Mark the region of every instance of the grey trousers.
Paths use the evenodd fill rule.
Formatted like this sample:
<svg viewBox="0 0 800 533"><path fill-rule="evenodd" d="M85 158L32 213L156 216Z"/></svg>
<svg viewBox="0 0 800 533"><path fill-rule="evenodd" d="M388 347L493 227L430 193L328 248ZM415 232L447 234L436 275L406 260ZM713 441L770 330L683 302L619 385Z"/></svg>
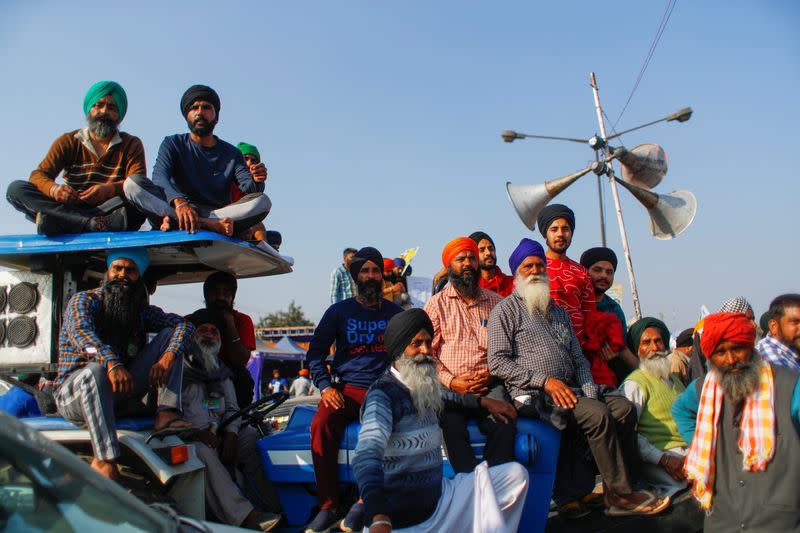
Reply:
<svg viewBox="0 0 800 533"><path fill-rule="evenodd" d="M234 235L241 233L263 220L268 215L271 208L271 201L267 195L260 193L252 193L244 196L237 201L221 207L205 206L192 203L201 218L214 219L230 218L233 222L234 230ZM144 176L132 176L125 180L123 187L124 194L128 201L146 215L152 226L156 228L160 227L164 216L168 216L176 222L177 218L175 210L168 203L163 189Z"/></svg>
<svg viewBox="0 0 800 533"><path fill-rule="evenodd" d="M78 425L85 425L90 435L94 456L98 459L108 461L116 460L120 454L119 444L116 433L115 404L131 397L120 393L114 393L107 375L107 369L98 363L92 362L70 374L54 394L57 410L62 417ZM150 388L148 377L150 369L163 354L167 347L174 330L170 328L165 328L133 358L125 363L125 368L132 374L134 386L133 398L142 398ZM180 411L183 367L182 361L176 361L172 368L165 386L159 388L157 392L158 411L172 409Z"/></svg>
<svg viewBox="0 0 800 533"><path fill-rule="evenodd" d="M262 502L264 510L276 513L281 512L278 498L262 467L256 446L258 434L252 427L243 426L238 433L237 442L237 466L242 469L254 486L246 486L242 490L234 481L231 473L221 461L216 450L210 448L201 442L194 442L198 456L206 466L205 489L206 503L214 515L225 523L237 526L241 524L254 507L250 500L244 494L249 494L251 499Z"/></svg>

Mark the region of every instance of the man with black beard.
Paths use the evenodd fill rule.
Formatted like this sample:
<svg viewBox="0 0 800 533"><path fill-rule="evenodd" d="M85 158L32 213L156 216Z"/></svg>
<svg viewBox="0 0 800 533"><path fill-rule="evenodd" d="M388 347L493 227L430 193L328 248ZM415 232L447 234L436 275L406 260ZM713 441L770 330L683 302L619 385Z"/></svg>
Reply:
<svg viewBox="0 0 800 533"><path fill-rule="evenodd" d="M482 231L476 231L470 235L470 238L476 242L479 252L480 282L480 286L497 293L502 297L505 297L512 293L514 286L514 281L513 276L505 275L497 264L497 256L494 241L489 235Z"/></svg>
<svg viewBox="0 0 800 533"><path fill-rule="evenodd" d="M38 168L32 172L28 181L14 181L8 187L7 200L37 226L37 233L48 235L67 233L138 230L145 218L124 199L123 183L133 175L144 176L146 172L144 149L141 140L117 129L126 113L128 104L126 93L120 85L112 81L101 81L91 87L84 98L83 107L88 127L63 134L53 144ZM55 182L63 170L62 183Z"/></svg>
<svg viewBox="0 0 800 533"><path fill-rule="evenodd" d="M671 372L670 352L667 348L670 336L667 327L662 321L652 317L644 317L632 325L629 339L632 350L636 348L640 366L628 376L620 387L621 392L635 406L638 417L638 448L643 461L642 475L648 481L664 495L669 496L686 486L684 467L684 459L687 452L687 446L670 411L672 405L685 388L679 377Z"/></svg>
<svg viewBox="0 0 800 533"><path fill-rule="evenodd" d="M371 533L381 533L406 529L416 531L472 531L476 529L513 532L517 530L528 487L528 472L515 461L492 467L479 466L480 475L487 475L493 488L494 498L476 495L476 473L463 474L453 479L442 479L441 432L437 419L445 406L476 409L483 407L501 416L505 403L485 397L442 390L438 381L435 359L431 356L434 327L426 313L420 309L412 309L394 316L389 322L385 337L389 357L393 362L388 371L371 386L362 408L361 427L353 464L354 474L365 505L366 523ZM477 515L481 522L473 524Z"/></svg>
<svg viewBox="0 0 800 533"><path fill-rule="evenodd" d="M708 357L709 371L704 378L693 381L672 408L681 433L692 437L685 468L688 479L693 482L693 493L706 513L704 532L741 530L764 531L800 531L800 509L798 497L800 493L800 478L797 474L797 465L800 460L800 381L797 373L785 367L762 360L754 348L756 325L743 313L720 312L705 317L701 342L702 352Z"/></svg>
<svg viewBox="0 0 800 533"><path fill-rule="evenodd" d="M516 412L510 404L503 383L490 373L487 358L487 324L490 312L501 300L500 295L479 286L477 245L471 238L461 237L448 242L442 253L442 262L447 271L449 285L430 299L424 307L434 327L433 344L433 355L437 362L439 379L443 386L456 393L484 396L504 402L505 410L498 413L490 413L483 409L466 407L446 408L441 417L443 435L450 463L456 473L471 472L478 463L471 446L467 431L468 420L475 420L480 430L487 438L483 458L492 466L514 460L514 438L516 434Z"/></svg>
<svg viewBox="0 0 800 533"><path fill-rule="evenodd" d="M236 278L231 274L224 272L214 272L206 279L203 285L203 292L206 308L219 311L223 320L220 331L222 338L222 346L220 352L220 358L232 373L232 378L236 392L237 403L243 407L250 405L253 401L255 384L251 375L246 367L252 351L256 349L256 340L253 321L250 316L234 309L234 301L238 287Z"/></svg>
<svg viewBox="0 0 800 533"><path fill-rule="evenodd" d="M157 396L157 411L154 424L155 429L188 426L180 417L180 401L183 361L194 335L194 326L178 315L165 313L159 308L148 304L148 296L141 276L147 268L149 261L147 250L142 248L110 249L107 259L108 270L100 288L76 293L67 304L59 339L59 364L54 395L58 412L66 419L87 427L95 456L90 466L108 478L118 477L117 461L120 451L115 424L115 405L126 400L140 399L150 390L155 389ZM147 341L149 333L157 334L151 341Z"/></svg>
<svg viewBox="0 0 800 533"><path fill-rule="evenodd" d="M140 177L126 182L124 192L129 201L146 214L152 226L165 231L177 229L193 233L200 229L205 229L225 235L240 235L266 217L271 207L270 199L263 193L267 169L262 165L251 173L239 149L215 136L213 132L218 121L221 105L219 96L212 88L202 85L193 85L181 97L180 110L191 132L165 137L160 147L153 172L153 181ZM232 202L232 186L234 181L244 196Z"/></svg>
<svg viewBox="0 0 800 533"><path fill-rule="evenodd" d="M264 475L256 445L258 435L254 428L242 423L242 418L235 419L222 429L219 424L239 410L230 371L220 361L219 357L222 344L221 329L225 327L225 320L219 311L211 309L200 309L187 317L196 327L196 341L184 361L184 370L182 404L185 418L199 430L189 438L200 442L195 448L198 456L206 466L206 503L216 518L227 524L268 531L276 526L280 520L280 515L260 511L256 509L235 483L228 468L241 467L260 494L254 494L254 500L267 499L274 510L279 507L273 489Z"/></svg>
<svg viewBox="0 0 800 533"><path fill-rule="evenodd" d="M384 341L384 332L390 318L402 311L401 307L382 298L383 268L383 257L376 248L366 247L358 251L349 263L349 271L357 286L357 296L333 304L326 310L315 331L306 356L306 362L315 385L321 392L321 401L311 426L311 449L320 507L320 511L306 528L306 533L326 532L339 521L338 474L339 445L347 423L358 421L359 411L368 389L384 372L389 364ZM342 522L346 532L362 529L363 505L356 502ZM325 362L335 342L335 348L331 372L326 366Z"/></svg>
<svg viewBox="0 0 800 533"><path fill-rule="evenodd" d="M489 319L489 367L492 373L505 381L520 415L538 418L561 430L567 430L562 439L562 445L574 441L575 432L585 437L604 484L604 494L607 514L617 516L637 514L648 515L660 513L669 505L669 498L661 498L651 493L634 491L639 457L636 439L636 411L628 400L617 394L610 394L593 382L588 361L582 352L567 312L552 301L547 259L543 247L532 239L522 239L509 260L510 271L515 275L515 292L494 308ZM563 502L587 496L586 485L572 486L573 474L563 476L562 469L570 467L574 454L560 453L555 489Z"/></svg>

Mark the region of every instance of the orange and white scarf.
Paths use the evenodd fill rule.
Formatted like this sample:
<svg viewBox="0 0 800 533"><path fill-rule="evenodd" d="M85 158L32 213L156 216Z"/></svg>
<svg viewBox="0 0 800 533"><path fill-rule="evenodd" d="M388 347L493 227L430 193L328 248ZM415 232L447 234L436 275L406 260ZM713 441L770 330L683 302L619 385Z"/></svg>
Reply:
<svg viewBox="0 0 800 533"><path fill-rule="evenodd" d="M718 427L724 394L715 372L709 372L704 382L700 399L695 433L687 456L685 468L688 479L693 481L693 494L703 509L710 510L712 504L715 475L715 451L718 433ZM743 455L743 470L752 471L764 471L774 455L775 447L775 425L773 372L770 364L762 363L759 369L759 384L755 393L746 399L742 415L738 447Z"/></svg>

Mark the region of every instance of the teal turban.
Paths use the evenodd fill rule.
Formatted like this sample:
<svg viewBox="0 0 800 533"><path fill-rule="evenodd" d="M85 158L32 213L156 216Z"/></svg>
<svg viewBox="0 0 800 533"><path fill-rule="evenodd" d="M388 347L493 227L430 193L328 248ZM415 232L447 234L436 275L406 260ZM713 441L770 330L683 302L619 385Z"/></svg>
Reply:
<svg viewBox="0 0 800 533"><path fill-rule="evenodd" d="M253 145L249 144L245 142L241 142L237 144L237 148L239 149L243 156L248 155L255 157L258 162L261 162L260 154L257 148Z"/></svg>
<svg viewBox="0 0 800 533"><path fill-rule="evenodd" d="M107 254L107 268L109 268L114 261L122 258L131 260L136 264L140 275L144 274L149 264L149 254L147 248L140 247L130 248L110 249Z"/></svg>
<svg viewBox="0 0 800 533"><path fill-rule="evenodd" d="M670 339L670 333L666 325L663 321L653 317L643 317L629 327L626 338L626 343L631 352L635 355L638 355L640 342L642 336L645 330L649 328L655 328L659 333L666 349L668 348Z"/></svg>
<svg viewBox="0 0 800 533"><path fill-rule="evenodd" d="M113 81L102 81L94 84L87 92L84 98L83 105L83 111L87 117L91 108L102 98L110 94L117 105L120 121L125 117L128 105L127 97L123 88L117 83Z"/></svg>

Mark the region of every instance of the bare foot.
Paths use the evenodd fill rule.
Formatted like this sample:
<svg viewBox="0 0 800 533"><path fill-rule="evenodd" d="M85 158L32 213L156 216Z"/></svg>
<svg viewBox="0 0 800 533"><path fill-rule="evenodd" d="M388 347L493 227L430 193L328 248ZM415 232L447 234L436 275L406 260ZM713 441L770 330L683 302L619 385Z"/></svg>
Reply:
<svg viewBox="0 0 800 533"><path fill-rule="evenodd" d="M94 458L91 463L91 468L92 468L103 476L110 479L115 480L119 479L119 471L116 463L109 461L105 461Z"/></svg>
<svg viewBox="0 0 800 533"><path fill-rule="evenodd" d="M163 217L161 227L160 225L160 230L163 231L169 231L172 229L171 224L171 220L169 216L168 215Z"/></svg>
<svg viewBox="0 0 800 533"><path fill-rule="evenodd" d="M215 219L209 219L199 218L199 224L201 228L217 233L228 236L232 236L233 232L233 222L231 218Z"/></svg>
<svg viewBox="0 0 800 533"><path fill-rule="evenodd" d="M266 230L262 222L252 228L253 232L250 240L258 241L262 241L266 242Z"/></svg>
<svg viewBox="0 0 800 533"><path fill-rule="evenodd" d="M180 428L192 427L192 424L187 421L180 418L180 413L175 410L166 410L157 412L154 422L154 430L160 430L168 427L177 429Z"/></svg>

